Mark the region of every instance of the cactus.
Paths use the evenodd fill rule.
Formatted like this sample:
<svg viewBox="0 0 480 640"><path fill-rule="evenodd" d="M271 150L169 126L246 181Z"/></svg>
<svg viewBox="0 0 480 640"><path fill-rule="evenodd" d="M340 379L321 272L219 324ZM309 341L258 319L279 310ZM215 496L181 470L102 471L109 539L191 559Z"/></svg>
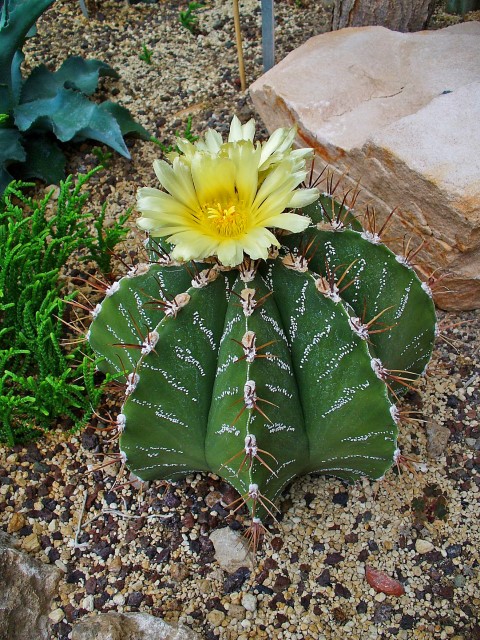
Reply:
<svg viewBox="0 0 480 640"><path fill-rule="evenodd" d="M125 398L120 412L110 428L119 435L121 460L140 480L177 480L194 471L214 472L230 483L240 494L233 511L246 504L253 520L248 532L256 546L266 514L275 517L275 502L291 479L306 473L322 473L353 481L365 476L380 479L398 457L397 435L401 414L396 404L402 392L427 368L435 336L435 314L429 286L421 282L409 264L414 252L400 258L383 245L370 213L364 230L352 210L326 193L319 197L313 188L288 192L306 178L305 152L291 151L293 133L279 129L264 146L253 147L251 130L234 120L227 144L210 132L196 145L183 141L171 167L157 163L156 172L168 191L140 190L141 226L152 231L147 243L149 262L135 265L126 276L107 289L105 301L95 307L88 337L92 348L103 357L102 370L115 375L125 384ZM272 190L261 206L271 206L278 190L290 207L303 206L303 214L282 214L275 217L275 234L267 235L269 247L247 244L238 264L235 250L209 245L210 252L198 245L195 258L176 236L173 225L162 229L162 213L155 212L155 198L172 208L172 221L180 215L172 202L177 193L173 178L188 192L192 184L185 177L191 169L200 207L190 226L200 224L202 211L206 211L205 224L226 224L241 208L219 195L213 207L202 206L202 192L211 193L199 183L194 164L214 158L234 158L251 152L257 154L256 193ZM297 176L287 189L278 177L286 167ZM245 188L245 174L236 178L235 195Z"/></svg>

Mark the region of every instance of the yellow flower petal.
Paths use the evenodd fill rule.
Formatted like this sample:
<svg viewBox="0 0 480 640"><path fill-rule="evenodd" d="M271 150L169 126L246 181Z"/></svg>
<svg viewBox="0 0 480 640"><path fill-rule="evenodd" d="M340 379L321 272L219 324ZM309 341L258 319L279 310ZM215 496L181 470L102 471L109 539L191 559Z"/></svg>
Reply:
<svg viewBox="0 0 480 640"><path fill-rule="evenodd" d="M182 162L180 158L176 158L171 166L165 161L156 160L153 165L157 177L160 183L165 189L170 194L188 207L195 208L198 203L191 173L188 167Z"/></svg>
<svg viewBox="0 0 480 640"><path fill-rule="evenodd" d="M237 142L241 140L253 141L254 136L255 132L255 121L252 119L243 126L240 121L235 114L232 119L228 140L228 142Z"/></svg>
<svg viewBox="0 0 480 640"><path fill-rule="evenodd" d="M198 153L192 158L191 167L191 173L195 187L197 198L201 206L212 204L226 200L234 193L235 181L235 167L232 161L227 158L216 156L205 155Z"/></svg>
<svg viewBox="0 0 480 640"><path fill-rule="evenodd" d="M254 120L244 125L234 116L227 142L217 133L209 129L203 138L194 144L186 140L177 142L180 153L171 153L171 164L157 160L154 165L155 172L164 190L141 188L138 194L138 208L142 214L137 224L156 237L166 237L173 246L172 257L179 260L201 260L214 255L224 266L235 267L242 263L245 253L254 260L267 259L271 246L281 246L273 230L281 229L293 232L303 231L310 223L309 218L293 213L285 213L285 209L306 206L318 197L318 189L296 189L306 177L305 160L311 150L291 150L295 134L294 129L281 129L274 133L265 144L254 144Z"/></svg>
<svg viewBox="0 0 480 640"><path fill-rule="evenodd" d="M306 206L315 202L318 198L318 189L314 188L312 189L303 189L293 192L289 201L286 208L300 208Z"/></svg>
<svg viewBox="0 0 480 640"><path fill-rule="evenodd" d="M311 221L307 216L291 213L283 213L267 219L268 226L286 230L296 233L304 231L309 225Z"/></svg>

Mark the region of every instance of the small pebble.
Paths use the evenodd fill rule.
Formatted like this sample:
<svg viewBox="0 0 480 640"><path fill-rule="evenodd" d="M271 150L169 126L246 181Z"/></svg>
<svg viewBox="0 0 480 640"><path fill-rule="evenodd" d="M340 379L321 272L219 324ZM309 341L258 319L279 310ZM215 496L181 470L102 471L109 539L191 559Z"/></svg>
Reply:
<svg viewBox="0 0 480 640"><path fill-rule="evenodd" d="M125 596L121 593L116 593L113 597L112 599L115 604L119 606L120 606L124 605L126 600Z"/></svg>
<svg viewBox="0 0 480 640"><path fill-rule="evenodd" d="M417 539L415 543L415 548L417 552L417 553L422 554L428 553L434 549L434 545L430 542L422 539Z"/></svg>
<svg viewBox="0 0 480 640"><path fill-rule="evenodd" d="M48 616L48 617L53 624L59 623L65 616L63 609L59 608L57 608L51 612Z"/></svg>
<svg viewBox="0 0 480 640"><path fill-rule="evenodd" d="M243 594L241 602L243 607L248 611L255 612L257 608L257 600L255 596L252 594L247 593Z"/></svg>

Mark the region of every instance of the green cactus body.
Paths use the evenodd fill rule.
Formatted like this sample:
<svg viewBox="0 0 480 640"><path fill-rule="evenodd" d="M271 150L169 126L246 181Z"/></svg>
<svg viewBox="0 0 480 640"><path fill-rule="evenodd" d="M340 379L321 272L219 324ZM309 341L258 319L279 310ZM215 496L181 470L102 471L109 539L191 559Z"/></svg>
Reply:
<svg viewBox="0 0 480 640"><path fill-rule="evenodd" d="M241 495L232 506L233 512L245 503L253 519L249 530L254 546L263 530L262 517L275 515L277 499L290 480L307 473L322 473L353 481L364 476L378 480L398 458L397 437L400 413L396 405L400 395L424 370L432 352L435 330L435 313L428 285L422 284L409 264L412 253L400 259L382 244L374 225L363 230L353 211L312 187L299 188L307 175L304 162L310 150L293 150L294 129L278 129L264 145L254 144L254 122L243 125L234 116L227 141L210 129L199 142L179 141L170 163L156 160L154 170L164 190L140 188L138 192L139 226L152 234L147 246L151 266L140 265L107 290L107 299L94 310L88 338L94 350L104 358L101 367L125 383L125 401L112 428L120 439L120 459L139 479L174 481L194 471L209 471L224 477ZM303 215L284 211L303 208Z"/></svg>
<svg viewBox="0 0 480 640"><path fill-rule="evenodd" d="M402 369L409 382L422 372L430 356L434 337L434 308L428 293L413 271L384 246L356 229L326 230L312 225L304 234L286 236L279 256L265 261L246 261L238 268L223 270L203 264L173 265L166 260L139 267L112 287L103 303L96 308L88 337L93 348L105 358L101 366L104 371L117 372L126 383L125 401L117 420L122 458L130 470L142 480L176 480L197 470L218 473L236 488L255 520L275 511L273 504L283 489L294 477L317 471L352 481L364 476L379 479L396 459L398 411L394 403L399 387L392 370ZM386 323L378 334L368 322L387 308L378 320Z"/></svg>

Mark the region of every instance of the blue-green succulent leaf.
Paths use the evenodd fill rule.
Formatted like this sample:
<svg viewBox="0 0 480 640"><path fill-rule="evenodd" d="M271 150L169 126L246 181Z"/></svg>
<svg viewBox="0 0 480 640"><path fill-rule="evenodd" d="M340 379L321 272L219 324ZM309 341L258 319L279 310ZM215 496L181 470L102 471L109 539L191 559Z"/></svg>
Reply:
<svg viewBox="0 0 480 640"><path fill-rule="evenodd" d="M128 109L116 103L110 101L106 101L99 105L100 109L109 113L115 118L120 128L122 135L132 134L146 140L150 139L150 135L147 130L133 119Z"/></svg>
<svg viewBox="0 0 480 640"><path fill-rule="evenodd" d="M44 135L37 135L39 136L25 138L24 145L26 152L26 160L24 165L17 168L16 172L16 176L22 179L29 178L38 178L44 181L48 184L58 184L61 180L65 178L65 168L66 160L64 154L59 147L51 137Z"/></svg>
<svg viewBox="0 0 480 640"><path fill-rule="evenodd" d="M124 141L120 128L115 119L108 111L100 109L101 105L91 102L85 96L75 91L63 88L58 91L55 97L37 100L20 105L14 110L15 123L21 131L27 131L33 127L53 132L60 141L65 142L74 139L78 140L93 139L107 144L125 157L131 158Z"/></svg>
<svg viewBox="0 0 480 640"><path fill-rule="evenodd" d="M7 169L8 166L16 162L23 162L26 158L26 152L22 143L23 137L19 131L11 128L0 128L0 192L3 192L7 185L14 179Z"/></svg>

